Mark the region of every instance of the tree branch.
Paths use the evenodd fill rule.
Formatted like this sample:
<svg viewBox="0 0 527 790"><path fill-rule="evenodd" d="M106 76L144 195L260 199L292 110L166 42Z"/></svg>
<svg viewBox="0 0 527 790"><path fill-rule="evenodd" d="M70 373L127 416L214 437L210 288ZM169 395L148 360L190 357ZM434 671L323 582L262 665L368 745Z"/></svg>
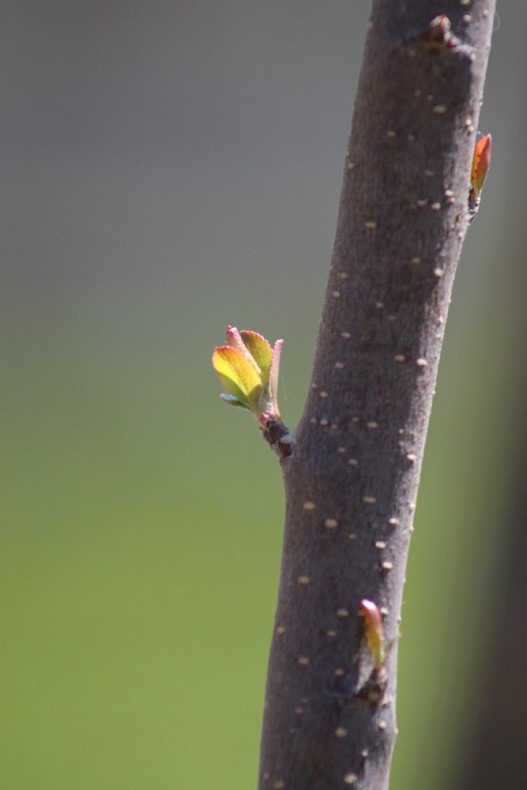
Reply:
<svg viewBox="0 0 527 790"><path fill-rule="evenodd" d="M295 438L292 455L282 462L287 502L283 560L267 687L259 787L293 790L331 790L348 786L378 790L388 787L389 766L395 738L396 642L388 656L381 681L365 643L359 603L366 597L383 612L387 641L397 640L404 578L422 458L452 284L469 217L469 178L493 22L494 0L400 1L374 0L348 147L338 222L309 395Z"/></svg>

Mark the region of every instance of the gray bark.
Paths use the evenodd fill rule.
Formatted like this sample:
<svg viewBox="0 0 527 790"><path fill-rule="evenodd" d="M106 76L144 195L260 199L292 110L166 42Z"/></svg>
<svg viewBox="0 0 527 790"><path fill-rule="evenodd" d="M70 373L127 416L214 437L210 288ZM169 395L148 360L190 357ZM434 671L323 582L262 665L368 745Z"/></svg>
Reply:
<svg viewBox="0 0 527 790"><path fill-rule="evenodd" d="M309 394L290 456L282 460L287 505L281 578L267 685L259 785L260 789L331 790L341 787L381 790L388 787L390 761L396 733L395 710L397 643L389 653L379 701L366 693L373 665L364 644L358 603L366 597L382 608L387 641L397 639L404 579L422 458L453 280L468 221L469 176L493 25L494 0L430 2L426 0L373 0L348 150L337 228ZM439 13L448 17L430 24Z"/></svg>

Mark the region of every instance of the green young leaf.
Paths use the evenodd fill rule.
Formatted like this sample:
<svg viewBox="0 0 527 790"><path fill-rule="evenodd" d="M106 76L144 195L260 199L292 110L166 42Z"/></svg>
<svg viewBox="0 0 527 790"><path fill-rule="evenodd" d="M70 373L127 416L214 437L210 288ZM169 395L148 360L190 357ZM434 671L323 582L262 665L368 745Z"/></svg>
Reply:
<svg viewBox="0 0 527 790"><path fill-rule="evenodd" d="M229 395L241 404L245 405L257 414L257 405L263 388L260 372L254 360L233 346L223 346L215 348L212 357L212 364L222 385Z"/></svg>
<svg viewBox="0 0 527 790"><path fill-rule="evenodd" d="M272 350L268 341L260 334L254 331L248 330L241 330L240 335L245 346L259 368L261 372L262 385L266 389L268 385L272 357Z"/></svg>

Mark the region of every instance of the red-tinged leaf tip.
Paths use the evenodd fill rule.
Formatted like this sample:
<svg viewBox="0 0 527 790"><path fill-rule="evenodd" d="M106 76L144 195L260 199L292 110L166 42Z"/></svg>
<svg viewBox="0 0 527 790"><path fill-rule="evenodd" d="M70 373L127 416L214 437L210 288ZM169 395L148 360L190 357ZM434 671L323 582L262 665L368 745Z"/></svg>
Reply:
<svg viewBox="0 0 527 790"><path fill-rule="evenodd" d="M480 194L487 176L491 160L492 136L488 134L479 137L476 141L474 149L470 179L474 200L478 200Z"/></svg>
<svg viewBox="0 0 527 790"><path fill-rule="evenodd" d="M381 612L375 603L367 599L362 599L360 603L359 611L364 623L366 639L370 653L374 663L374 666L378 668L382 666L385 657L384 642L384 630Z"/></svg>

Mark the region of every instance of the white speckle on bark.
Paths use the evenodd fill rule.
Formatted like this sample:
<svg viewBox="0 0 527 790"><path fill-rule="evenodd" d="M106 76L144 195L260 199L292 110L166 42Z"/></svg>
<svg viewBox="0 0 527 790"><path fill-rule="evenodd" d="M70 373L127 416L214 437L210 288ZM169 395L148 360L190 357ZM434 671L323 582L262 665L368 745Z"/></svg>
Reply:
<svg viewBox="0 0 527 790"><path fill-rule="evenodd" d="M324 522L324 526L328 529L334 529L338 527L338 522L336 519L332 518L327 518Z"/></svg>
<svg viewBox="0 0 527 790"><path fill-rule="evenodd" d="M314 502L310 501L305 501L303 504L303 509L307 511L311 511L315 510L316 506Z"/></svg>
<svg viewBox="0 0 527 790"><path fill-rule="evenodd" d="M375 497L368 495L362 497L362 500L364 504L371 505L376 504L377 501Z"/></svg>

